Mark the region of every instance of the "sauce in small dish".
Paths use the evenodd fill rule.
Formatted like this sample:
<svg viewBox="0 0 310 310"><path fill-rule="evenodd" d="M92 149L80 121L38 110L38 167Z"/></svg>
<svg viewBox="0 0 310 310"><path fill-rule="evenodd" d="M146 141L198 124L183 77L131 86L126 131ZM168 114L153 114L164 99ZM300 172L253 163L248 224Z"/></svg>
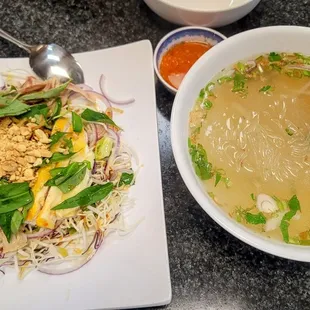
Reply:
<svg viewBox="0 0 310 310"><path fill-rule="evenodd" d="M160 65L160 73L165 81L170 85L177 89L178 89L182 81L186 74L197 60L206 52L212 47L210 44L202 42L195 42L185 41L172 46L163 56Z"/></svg>

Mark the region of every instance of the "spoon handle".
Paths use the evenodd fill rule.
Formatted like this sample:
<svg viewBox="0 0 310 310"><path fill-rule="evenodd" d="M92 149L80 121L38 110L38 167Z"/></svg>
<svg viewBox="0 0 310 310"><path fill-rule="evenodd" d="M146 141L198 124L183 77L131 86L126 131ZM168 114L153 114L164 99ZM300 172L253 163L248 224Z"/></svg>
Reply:
<svg viewBox="0 0 310 310"><path fill-rule="evenodd" d="M9 34L0 28L0 37L1 37L13 43L21 48L25 50L29 53L31 52L32 46L20 41L13 37Z"/></svg>

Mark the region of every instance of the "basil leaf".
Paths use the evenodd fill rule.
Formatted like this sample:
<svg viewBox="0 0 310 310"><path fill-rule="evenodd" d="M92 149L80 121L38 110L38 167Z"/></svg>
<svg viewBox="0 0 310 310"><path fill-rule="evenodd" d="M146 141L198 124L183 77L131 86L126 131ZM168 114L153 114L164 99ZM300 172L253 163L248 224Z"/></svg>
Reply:
<svg viewBox="0 0 310 310"><path fill-rule="evenodd" d="M254 214L247 212L245 214L245 219L247 223L255 225L261 224L265 224L266 222L266 218L261 212L257 214Z"/></svg>
<svg viewBox="0 0 310 310"><path fill-rule="evenodd" d="M76 154L76 152L65 154L57 152L53 153L52 157L44 159L42 164L40 166L42 167L47 165L53 163L59 162L67 159L71 157Z"/></svg>
<svg viewBox="0 0 310 310"><path fill-rule="evenodd" d="M290 211L287 212L283 217L280 224L280 228L283 238L283 239L287 244L289 241L289 234L288 229L290 224L289 221L296 215L297 211L300 211L300 204L298 199L296 195L295 195L289 200L288 204Z"/></svg>
<svg viewBox="0 0 310 310"><path fill-rule="evenodd" d="M8 242L10 242L12 233L11 228L11 222L14 212L13 210L12 212L8 212L3 214L0 214L0 226L7 239Z"/></svg>
<svg viewBox="0 0 310 310"><path fill-rule="evenodd" d="M134 177L134 174L132 173L124 173L126 172L122 173L120 180L118 184L118 186L127 185L133 184L132 183Z"/></svg>
<svg viewBox="0 0 310 310"><path fill-rule="evenodd" d="M64 139L65 145L68 149L71 154L73 151L73 144L72 139L68 139L65 137Z"/></svg>
<svg viewBox="0 0 310 310"><path fill-rule="evenodd" d="M0 214L2 214L8 212L13 211L31 203L32 203L33 199L33 196L30 190L29 186L30 185L26 182L22 183L13 183L2 185L0 187Z"/></svg>
<svg viewBox="0 0 310 310"><path fill-rule="evenodd" d="M268 57L268 58L270 62L281 61L282 58L280 54L273 52L271 52Z"/></svg>
<svg viewBox="0 0 310 310"><path fill-rule="evenodd" d="M0 117L11 116L15 116L23 114L28 111L29 111L31 107L27 105L16 99L12 101L10 100L7 101L11 102L0 108Z"/></svg>
<svg viewBox="0 0 310 310"><path fill-rule="evenodd" d="M51 175L53 175L53 178L49 180L45 183L45 186L57 186L63 193L67 193L74 189L74 188L82 182L85 176L87 168L91 169L90 163L87 161L85 161L81 163L76 162L72 163L66 167L62 169L57 168L51 170Z"/></svg>
<svg viewBox="0 0 310 310"><path fill-rule="evenodd" d="M88 108L86 109L85 109L81 115L82 118L87 121L92 122L99 122L114 126L120 129L109 116L104 113L97 112Z"/></svg>
<svg viewBox="0 0 310 310"><path fill-rule="evenodd" d="M45 119L46 118L49 110L46 104L40 104L36 105L30 106L30 110L21 116L23 118L29 118L33 117L37 115L43 115Z"/></svg>
<svg viewBox="0 0 310 310"><path fill-rule="evenodd" d="M83 124L82 119L79 115L74 112L72 112L72 123L73 131L76 132L81 132L83 128Z"/></svg>
<svg viewBox="0 0 310 310"><path fill-rule="evenodd" d="M51 141L50 146L51 147L57 143L66 133L64 132L58 132L54 133L54 134L50 136Z"/></svg>
<svg viewBox="0 0 310 310"><path fill-rule="evenodd" d="M25 101L31 100L46 99L50 99L56 97L57 97L64 91L71 81L69 81L65 83L58 86L58 87L45 91L36 92L24 95L19 98Z"/></svg>
<svg viewBox="0 0 310 310"><path fill-rule="evenodd" d="M51 209L54 210L59 210L73 208L78 207L82 207L90 205L102 200L107 196L108 196L113 189L113 183L109 182L103 185L98 185L92 186L81 191L81 192L74 196L64 201L58 205Z"/></svg>
<svg viewBox="0 0 310 310"><path fill-rule="evenodd" d="M57 98L55 104L54 103L54 107L51 117L52 119L60 115L61 110L62 106L62 103L60 98Z"/></svg>
<svg viewBox="0 0 310 310"><path fill-rule="evenodd" d="M22 223L24 219L23 215L20 211L16 210L13 214L11 221L11 231L13 234L17 234Z"/></svg>

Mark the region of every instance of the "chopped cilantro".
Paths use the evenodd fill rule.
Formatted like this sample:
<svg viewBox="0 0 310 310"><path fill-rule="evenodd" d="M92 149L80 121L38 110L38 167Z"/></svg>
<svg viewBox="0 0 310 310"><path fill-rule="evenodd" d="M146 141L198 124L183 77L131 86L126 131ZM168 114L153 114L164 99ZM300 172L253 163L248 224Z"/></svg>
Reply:
<svg viewBox="0 0 310 310"><path fill-rule="evenodd" d="M212 166L212 165L208 160L206 152L203 148L201 144L193 145L190 140L189 138L189 152L191 156L195 171L198 177L202 180L207 180L211 179L213 175Z"/></svg>
<svg viewBox="0 0 310 310"><path fill-rule="evenodd" d="M256 201L256 197L255 197L254 193L250 193L252 194L250 195L252 200L255 201Z"/></svg>

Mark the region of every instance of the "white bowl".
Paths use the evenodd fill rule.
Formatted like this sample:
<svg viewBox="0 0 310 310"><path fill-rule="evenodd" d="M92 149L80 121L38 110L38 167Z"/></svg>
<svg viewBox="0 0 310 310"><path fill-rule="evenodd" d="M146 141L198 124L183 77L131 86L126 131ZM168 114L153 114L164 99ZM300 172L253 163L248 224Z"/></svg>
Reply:
<svg viewBox="0 0 310 310"><path fill-rule="evenodd" d="M211 9L209 5L205 7L200 1L199 7L189 6L188 4L193 0L183 0L183 4L172 4L164 0L144 0L147 5L157 14L161 17L173 23L181 25L195 25L213 27L220 27L234 22L245 16L255 8L260 1L261 0L240 0L240 4L233 7L228 7L224 9L216 5L217 1L219 4L221 0L216 0L213 8ZM208 0L204 0L206 3Z"/></svg>
<svg viewBox="0 0 310 310"><path fill-rule="evenodd" d="M306 247L287 244L266 238L253 232L229 217L220 207L216 206L206 194L194 172L188 151L188 128L189 114L199 93L200 89L206 85L210 80L224 68L226 68L240 60L248 59L257 55L274 51L283 52L297 52L310 55L310 46L309 42L310 34L310 28L293 26L276 26L272 27L261 28L241 33L229 38L216 46L198 60L185 77L176 95L173 107L171 121L171 135L173 151L178 168L188 188L196 200L201 206L216 222L233 235L252 246L271 254L290 259L301 261L310 262L310 247Z"/></svg>
<svg viewBox="0 0 310 310"><path fill-rule="evenodd" d="M217 44L227 38L227 37L219 32L209 28L201 27L194 27L182 27L170 32L162 38L155 48L154 55L154 66L156 74L158 78L161 82L171 93L176 94L177 89L166 82L163 78L160 73L159 68L163 55L172 47L176 44L186 41L200 42L207 43L213 46Z"/></svg>

